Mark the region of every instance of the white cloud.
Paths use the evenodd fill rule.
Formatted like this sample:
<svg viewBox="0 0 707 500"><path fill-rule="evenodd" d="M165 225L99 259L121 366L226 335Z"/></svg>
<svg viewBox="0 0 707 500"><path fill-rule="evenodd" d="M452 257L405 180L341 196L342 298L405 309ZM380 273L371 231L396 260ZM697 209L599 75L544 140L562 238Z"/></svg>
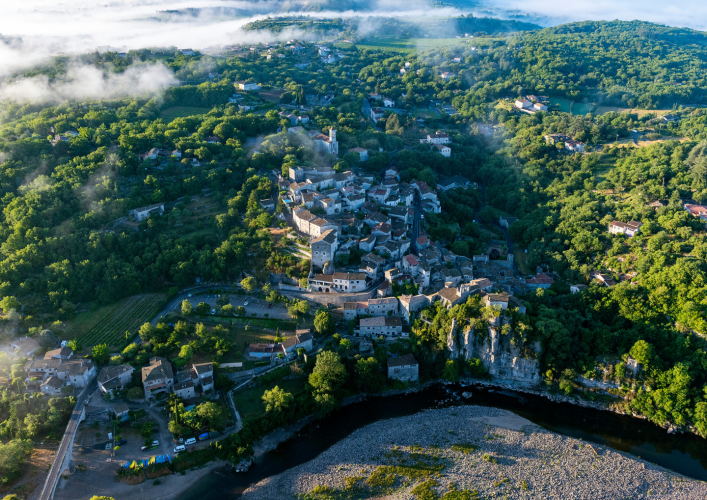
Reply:
<svg viewBox="0 0 707 500"><path fill-rule="evenodd" d="M22 0L3 6L3 14L0 18L0 34L6 37L21 37L21 41L16 41L11 46L0 44L0 77L17 70L40 62L50 55L62 52L75 52L90 51L103 45L123 50L151 47L175 47L199 49L232 43L245 43L287 38L301 33L291 31L279 34L242 31L242 25L272 15L310 15L318 17L391 16L429 16L430 0L360 0L363 10L311 12L301 12L302 7L308 4L308 0L283 1L279 0L257 1L211 0L115 0L101 5L92 0ZM435 15L458 15L461 11L453 8L435 9Z"/></svg>
<svg viewBox="0 0 707 500"><path fill-rule="evenodd" d="M703 30L707 27L707 2L692 0L684 0L680 2L660 0L575 0L571 2L556 0L497 0L489 4L510 9L518 9L528 13L538 13L556 20L556 24L588 20L640 20L669 25L687 27Z"/></svg>
<svg viewBox="0 0 707 500"><path fill-rule="evenodd" d="M106 99L128 95L134 95L153 94L169 86L175 85L177 81L172 72L161 64L145 66L132 66L122 73L106 73L95 67L86 65L74 66L69 68L64 78L53 83L45 76L18 79L4 85L0 86L0 100L6 99L20 101L28 100L34 102L60 102L70 99Z"/></svg>

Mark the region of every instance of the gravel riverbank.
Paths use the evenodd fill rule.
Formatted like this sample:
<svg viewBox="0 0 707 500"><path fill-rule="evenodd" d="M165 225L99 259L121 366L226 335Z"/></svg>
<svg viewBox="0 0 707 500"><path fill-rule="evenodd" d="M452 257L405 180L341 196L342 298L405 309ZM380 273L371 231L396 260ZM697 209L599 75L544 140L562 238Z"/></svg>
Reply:
<svg viewBox="0 0 707 500"><path fill-rule="evenodd" d="M284 499L322 487L350 492L342 498L360 498L413 499L422 492L420 484L433 495L425 498L441 498L454 487L459 491L478 492L481 498L605 499L642 498L707 499L707 484L690 479L624 453L550 432L508 411L484 407L469 406L424 411L411 416L380 421L353 432L349 437L339 442L313 460L251 486L243 495L243 500Z"/></svg>

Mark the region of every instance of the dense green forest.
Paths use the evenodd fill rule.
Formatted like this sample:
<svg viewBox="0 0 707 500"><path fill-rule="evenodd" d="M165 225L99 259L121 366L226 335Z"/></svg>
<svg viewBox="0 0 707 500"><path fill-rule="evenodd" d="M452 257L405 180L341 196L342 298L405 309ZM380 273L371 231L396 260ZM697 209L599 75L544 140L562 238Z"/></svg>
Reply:
<svg viewBox="0 0 707 500"><path fill-rule="evenodd" d="M553 385L621 365L629 354L644 365L638 390L627 392L629 408L656 421L695 425L702 434L707 433L707 356L703 338L707 331L707 236L703 222L682 209L684 201L707 202L706 112L699 105L707 87L702 75L706 53L702 33L635 22L574 24L521 35L487 38L414 55L336 45L345 57L337 63L296 68L307 56L266 59L259 52L232 58L152 54L148 51L130 55L139 65L161 60L182 79L206 79L208 72L219 72L220 81L171 88L155 98L42 105L3 102L0 130L0 296L0 306L8 321L21 312L25 328L69 316L81 305L108 302L144 291L178 289L202 280L240 281L244 269L265 283L271 271L302 279L308 267L284 250L268 229L280 225L257 204L275 190L266 172L299 165L332 165L338 172L358 165L376 175L393 160L403 181L420 179L433 186L440 177L459 174L484 184L487 207L475 189L440 193L443 213L428 216L429 235L462 256L486 251L500 210L520 218L508 229L517 246L523 249L528 270L543 265L558 276L551 290L523 297L528 305L527 319L512 319L528 342L539 341L544 348L540 360L546 381ZM300 97L330 95L333 104L309 111L313 126L325 132L335 126L342 158L316 156L310 146L285 131L291 124L272 108ZM452 316L474 321L486 314L475 302L451 311L430 310L434 329L419 328L404 349L423 357L430 375L453 377L456 369L447 367L441 334ZM575 116L555 110L528 115L511 112L500 97L516 98L533 92L645 108L645 112ZM257 110L246 112L227 102L235 80L249 80L285 92L274 101L249 95ZM374 92L394 98L401 112L388 111L376 128L362 117L363 98ZM452 158L432 153L418 139L442 127L454 138ZM543 135L562 132L587 143L592 153L571 155L544 140ZM166 213L131 226L119 221L133 208L164 201ZM570 295L569 284L590 283L592 271L611 275L618 284L610 288L592 285L585 293ZM607 232L611 220L643 222L642 232L630 239ZM141 161L138 155L152 148L179 149L184 157ZM614 142L630 136L633 129L659 142L643 148ZM65 63L60 60L27 76L43 73L60 80ZM363 165L345 151L358 145L372 151L370 160ZM121 71L108 53L92 60L107 71ZM660 122L655 107L671 108L678 121ZM54 146L47 140L52 131L59 135L73 130L78 134ZM458 114L430 108L431 99L451 104ZM169 114L184 107L196 110L176 118ZM440 79L442 72L455 72L454 78ZM495 125L491 137L480 131ZM647 207L658 200L662 208ZM400 75L406 61L410 70Z"/></svg>

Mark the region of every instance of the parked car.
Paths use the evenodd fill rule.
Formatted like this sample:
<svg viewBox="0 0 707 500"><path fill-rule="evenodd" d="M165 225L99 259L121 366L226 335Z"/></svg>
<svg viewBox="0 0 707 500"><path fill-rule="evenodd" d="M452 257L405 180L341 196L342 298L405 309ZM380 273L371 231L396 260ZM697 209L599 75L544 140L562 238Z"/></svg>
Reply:
<svg viewBox="0 0 707 500"><path fill-rule="evenodd" d="M174 448L174 453L177 453L185 451L185 449L186 449L184 445L179 445Z"/></svg>
<svg viewBox="0 0 707 500"><path fill-rule="evenodd" d="M185 445L192 445L197 443L195 442L197 442L195 438L190 438L185 441Z"/></svg>
<svg viewBox="0 0 707 500"><path fill-rule="evenodd" d="M246 306L250 303L247 301L246 302L245 301L243 305Z"/></svg>
<svg viewBox="0 0 707 500"><path fill-rule="evenodd" d="M267 308L270 309L272 306L272 304L268 304Z"/></svg>
<svg viewBox="0 0 707 500"><path fill-rule="evenodd" d="M121 446L128 443L126 439L120 439L116 444L116 446Z"/></svg>

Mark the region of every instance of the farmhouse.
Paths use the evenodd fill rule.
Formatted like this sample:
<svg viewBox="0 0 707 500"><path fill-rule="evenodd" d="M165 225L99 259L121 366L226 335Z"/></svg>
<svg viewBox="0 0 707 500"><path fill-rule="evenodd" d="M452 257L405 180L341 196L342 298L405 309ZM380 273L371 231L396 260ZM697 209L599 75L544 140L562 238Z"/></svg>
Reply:
<svg viewBox="0 0 707 500"><path fill-rule="evenodd" d="M642 223L638 221L630 221L626 223L618 221L612 221L609 226L609 232L612 234L624 234L631 237L637 234L640 230Z"/></svg>
<svg viewBox="0 0 707 500"><path fill-rule="evenodd" d="M162 215L164 212L164 202L155 204L130 210L129 215L134 217L138 222L149 218L153 214Z"/></svg>
<svg viewBox="0 0 707 500"><path fill-rule="evenodd" d="M254 83L247 81L243 81L239 82L235 82L237 83L235 84L239 90L249 91L253 91L261 89L260 88L260 86Z"/></svg>

